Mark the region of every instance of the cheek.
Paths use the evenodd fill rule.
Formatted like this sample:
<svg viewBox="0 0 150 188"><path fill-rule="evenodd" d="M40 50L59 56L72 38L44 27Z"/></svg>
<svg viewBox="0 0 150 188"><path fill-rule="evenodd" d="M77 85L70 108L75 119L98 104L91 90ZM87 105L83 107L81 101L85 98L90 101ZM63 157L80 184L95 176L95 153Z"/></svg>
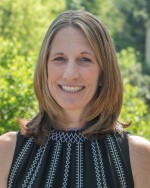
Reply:
<svg viewBox="0 0 150 188"><path fill-rule="evenodd" d="M90 69L87 73L83 74L85 75L85 79L88 80L88 81L91 86L92 84L94 88L97 88L99 80L100 74L99 68L95 69L94 67L94 69Z"/></svg>
<svg viewBox="0 0 150 188"><path fill-rule="evenodd" d="M56 73L55 69L54 71L50 65L48 67L48 85L50 92L54 91L52 90L54 82L55 82L56 78L57 71Z"/></svg>
<svg viewBox="0 0 150 188"><path fill-rule="evenodd" d="M54 66L51 64L49 64L48 67L48 82L52 82L57 79L60 75L61 74L59 69L55 66Z"/></svg>

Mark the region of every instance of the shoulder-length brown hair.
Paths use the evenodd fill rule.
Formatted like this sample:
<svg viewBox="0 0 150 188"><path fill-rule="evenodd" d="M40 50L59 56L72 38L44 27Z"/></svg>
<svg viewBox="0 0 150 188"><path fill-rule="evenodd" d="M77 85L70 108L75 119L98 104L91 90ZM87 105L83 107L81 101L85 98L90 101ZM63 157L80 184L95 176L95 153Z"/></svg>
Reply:
<svg viewBox="0 0 150 188"><path fill-rule="evenodd" d="M88 12L84 11L74 11L70 10L63 13L58 16L49 27L42 44L37 63L35 71L34 80L34 88L35 92L39 105L39 113L30 121L22 128L22 132L27 135L35 138L38 144L42 144L50 131L55 125L58 119L62 121L67 123L67 120L64 119L63 112L62 108L57 104L51 95L48 86L47 63L51 45L56 33L60 31L63 27L75 27L80 29L84 33L88 40L94 52L100 67L101 72L100 81L101 85L98 88L97 94L94 100L90 105L90 109L86 115L85 119L87 123L82 132L83 134L91 136L99 134L99 135L103 135L112 131L115 127L117 123L121 108L123 95L122 81L119 68L115 49L111 38L107 30L101 20L97 19L95 16Z"/></svg>

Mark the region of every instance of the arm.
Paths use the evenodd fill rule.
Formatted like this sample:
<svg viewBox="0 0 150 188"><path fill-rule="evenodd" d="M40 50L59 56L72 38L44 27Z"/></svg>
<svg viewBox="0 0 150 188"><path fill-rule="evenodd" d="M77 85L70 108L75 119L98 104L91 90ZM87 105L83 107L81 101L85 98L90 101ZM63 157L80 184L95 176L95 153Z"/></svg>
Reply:
<svg viewBox="0 0 150 188"><path fill-rule="evenodd" d="M16 141L16 132L9 132L1 136L0 137L0 181L1 187L6 188L7 188L7 182L10 169L12 162L15 149Z"/></svg>
<svg viewBox="0 0 150 188"><path fill-rule="evenodd" d="M134 185L135 188L149 188L150 186L150 142L146 140L143 138L136 136L129 136L129 145L130 157L132 172L133 173Z"/></svg>

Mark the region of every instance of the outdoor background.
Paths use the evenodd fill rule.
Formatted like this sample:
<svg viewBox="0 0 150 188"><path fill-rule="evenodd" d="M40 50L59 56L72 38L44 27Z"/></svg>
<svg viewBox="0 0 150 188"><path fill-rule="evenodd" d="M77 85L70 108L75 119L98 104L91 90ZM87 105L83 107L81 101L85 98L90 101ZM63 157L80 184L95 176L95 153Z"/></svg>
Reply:
<svg viewBox="0 0 150 188"><path fill-rule="evenodd" d="M118 56L124 83L124 101L120 119L124 122L132 121L132 126L128 129L131 133L142 136L150 140L150 65L147 64L145 60L145 38L146 30L145 25L150 19L150 0L12 0L1 0L0 3L0 134L12 130L18 130L18 126L15 120L19 117L30 119L36 114L38 108L36 100L34 95L32 82L35 63L36 62L40 46L46 31L53 19L61 12L68 9L82 9L90 11L99 17L106 25L114 41Z"/></svg>

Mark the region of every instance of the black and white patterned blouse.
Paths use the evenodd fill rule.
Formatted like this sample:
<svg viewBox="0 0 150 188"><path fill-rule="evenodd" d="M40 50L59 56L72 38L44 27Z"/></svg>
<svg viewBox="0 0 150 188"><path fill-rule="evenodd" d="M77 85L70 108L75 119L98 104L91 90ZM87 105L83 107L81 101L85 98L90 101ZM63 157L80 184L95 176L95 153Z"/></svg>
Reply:
<svg viewBox="0 0 150 188"><path fill-rule="evenodd" d="M102 139L92 140L87 139L85 136L81 135L79 131L67 131L53 130L49 135L46 142L44 146L40 147L34 143L34 139L25 137L18 132L17 137L17 142L14 156L8 180L8 188L132 188L134 187L129 157L128 142L127 138L128 136L126 132L119 134L115 132L106 136Z"/></svg>

